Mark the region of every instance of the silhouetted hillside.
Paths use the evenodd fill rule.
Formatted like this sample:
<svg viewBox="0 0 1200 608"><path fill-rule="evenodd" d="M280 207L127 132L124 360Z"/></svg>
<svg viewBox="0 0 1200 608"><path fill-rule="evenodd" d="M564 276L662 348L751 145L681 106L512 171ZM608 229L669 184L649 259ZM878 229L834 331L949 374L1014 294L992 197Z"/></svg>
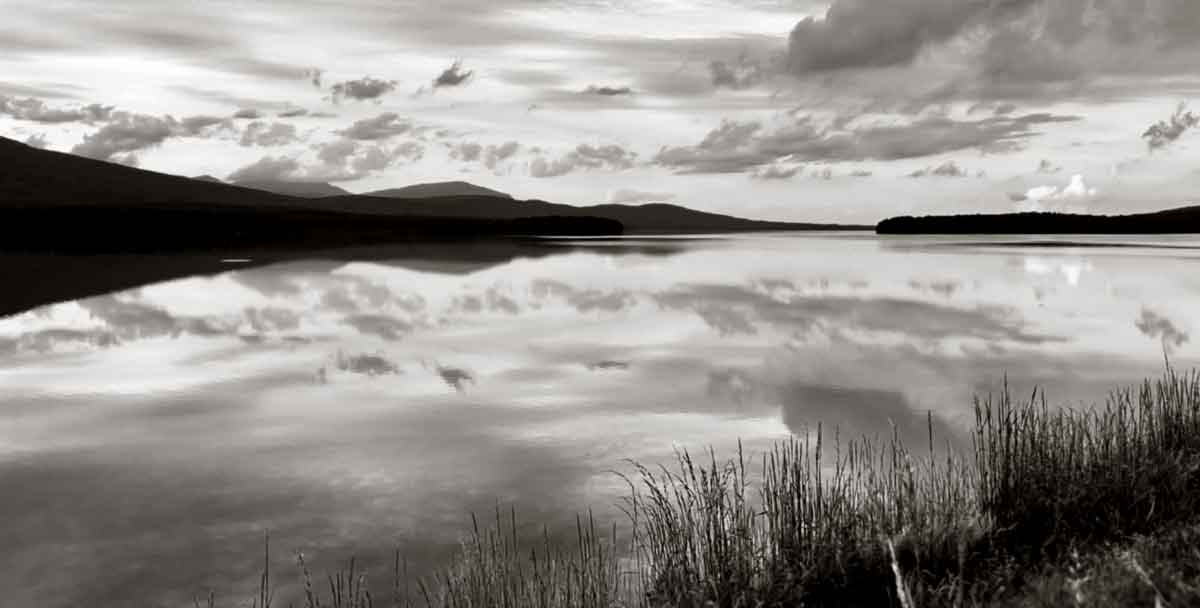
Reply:
<svg viewBox="0 0 1200 608"><path fill-rule="evenodd" d="M239 186L290 196L305 198L316 198L349 195L349 191L325 182L298 182L276 181L244 181L235 183Z"/></svg>
<svg viewBox="0 0 1200 608"><path fill-rule="evenodd" d="M638 206L606 205L582 207L493 196L453 196L430 198L389 198L348 194L318 198L291 196L207 180L169 175L32 147L0 137L0 227L0 249L15 250L128 251L173 250L181 248L269 246L339 246L395 240L469 238L535 234L574 235L619 234L625 230L672 233L765 230L820 230L864 227L755 221L660 204Z"/></svg>
<svg viewBox="0 0 1200 608"><path fill-rule="evenodd" d="M462 181L440 182L416 184L399 188L380 190L363 194L369 196L388 198L424 198L454 196L486 196L510 199L514 198L506 193Z"/></svg>
<svg viewBox="0 0 1200 608"><path fill-rule="evenodd" d="M191 177L195 180L208 182L213 183L225 183L224 181L214 176L207 174Z"/></svg>
<svg viewBox="0 0 1200 608"><path fill-rule="evenodd" d="M886 219L877 225L876 232L880 234L1143 234L1200 233L1200 206L1191 206L1150 213L1112 216L1050 213L985 214L911 217L905 216Z"/></svg>

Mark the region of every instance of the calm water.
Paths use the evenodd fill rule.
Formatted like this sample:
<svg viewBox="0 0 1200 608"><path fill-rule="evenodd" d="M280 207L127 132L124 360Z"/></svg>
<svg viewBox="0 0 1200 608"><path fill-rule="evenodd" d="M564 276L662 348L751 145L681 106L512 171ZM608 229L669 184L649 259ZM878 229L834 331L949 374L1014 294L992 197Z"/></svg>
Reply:
<svg viewBox="0 0 1200 608"><path fill-rule="evenodd" d="M472 513L514 506L532 529L573 522L573 513L594 504L604 514L624 490L613 473L628 458L664 462L677 447L734 449L739 437L751 453L822 421L849 434L888 432L892 424L915 443L923 440L927 410L950 441L960 440L973 395L999 388L1005 374L1018 393L1042 386L1054 403L1101 400L1109 388L1161 372L1165 352L1179 368L1200 362L1200 349L1188 335L1200 329L1200 239L1172 237L1062 238L1051 248L1040 238L896 238L835 234L598 241L498 255L455 255L453 260L412 253L368 261L294 261L258 266L244 260L208 261L219 272L43 306L0 319L0 577L6 605L190 605L192 594L212 587L223 597L251 592L262 533L271 529L279 580L291 582L293 552L302 548L319 570L354 553L384 568L397 545L423 568L436 564L454 547ZM44 283L97 284L131 271L114 261L79 276L43 276ZM54 261L22 258L23 278Z"/></svg>

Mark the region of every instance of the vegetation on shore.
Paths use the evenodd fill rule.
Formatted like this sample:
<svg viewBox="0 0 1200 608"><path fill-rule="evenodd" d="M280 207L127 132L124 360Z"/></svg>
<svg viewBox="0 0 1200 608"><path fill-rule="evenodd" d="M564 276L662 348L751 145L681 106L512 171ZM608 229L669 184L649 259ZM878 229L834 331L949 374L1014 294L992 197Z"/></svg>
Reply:
<svg viewBox="0 0 1200 608"><path fill-rule="evenodd" d="M1008 394L976 401L972 455L940 449L932 431L928 446L904 446L898 436L848 440L819 427L809 436L778 444L754 464L743 453L724 463L710 452L702 462L682 451L676 467L652 469L635 464L625 505L630 536L622 542L616 527L602 529L590 516L577 519L577 542L570 546L520 544L515 514L497 515L492 528L474 527L455 564L433 579L408 589L399 554L392 570L393 588L384 595L351 565L318 588L300 558L305 608L389 606L472 607L621 607L896 606L900 608L995 605L1181 606L1200 602L1200 374L1167 371L1163 378L1113 393L1106 405L1086 410L1050 408L1043 394L1018 403ZM271 583L265 572L255 607L271 606Z"/></svg>

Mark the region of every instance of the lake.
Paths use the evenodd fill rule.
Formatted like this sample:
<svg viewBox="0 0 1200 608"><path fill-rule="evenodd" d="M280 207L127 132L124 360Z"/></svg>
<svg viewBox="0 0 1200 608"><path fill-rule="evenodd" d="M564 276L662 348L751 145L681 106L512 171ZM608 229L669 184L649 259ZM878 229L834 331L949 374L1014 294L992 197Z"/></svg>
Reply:
<svg viewBox="0 0 1200 608"><path fill-rule="evenodd" d="M613 471L629 471L627 460L668 463L677 449L759 453L773 442L812 431L818 422L845 435L896 433L912 445L925 445L930 412L940 441L965 446L973 396L999 391L1005 381L1019 396L1041 387L1052 404L1080 407L1103 399L1110 389L1161 373L1165 356L1178 369L1196 366L1200 351L1190 334L1200 328L1200 239L1193 237L879 237L870 234L828 233L537 241L510 247L453 246L325 253L270 261L258 257L95 259L7 256L4 261L9 315L0 320L0 585L11 605L178 606L213 588L219 598L248 597L257 583L263 533L270 530L275 580L292 585L298 549L318 572L355 554L384 579L396 547L411 559L415 577L444 562L470 524L470 514L515 509L524 532L573 530L575 513L591 508L608 519L626 486Z"/></svg>

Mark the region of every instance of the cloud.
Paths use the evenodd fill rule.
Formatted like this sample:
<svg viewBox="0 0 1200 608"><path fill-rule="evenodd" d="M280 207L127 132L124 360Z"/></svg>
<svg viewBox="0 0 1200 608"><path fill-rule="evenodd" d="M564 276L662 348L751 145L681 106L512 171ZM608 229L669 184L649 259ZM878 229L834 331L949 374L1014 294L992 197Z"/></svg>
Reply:
<svg viewBox="0 0 1200 608"><path fill-rule="evenodd" d="M740 122L726 119L694 146L663 147L652 161L681 173L731 173L747 171L779 161L839 161L892 160L921 157L974 148L982 151L999 152L1019 149L1027 139L1037 135L1036 126L1077 120L1077 117L1046 114L1030 114L1018 117L997 116L976 120L958 120L944 116L933 116L892 124L869 123L856 125L853 119L839 117L822 124L810 115L796 117L770 128L758 121Z"/></svg>
<svg viewBox="0 0 1200 608"><path fill-rule="evenodd" d="M304 77L308 79L310 83L315 89L322 89L322 81L324 70L317 68L309 68L304 71Z"/></svg>
<svg viewBox="0 0 1200 608"><path fill-rule="evenodd" d="M302 108L294 108L292 109L285 110L277 112L277 116L283 118L303 117L309 114L309 110Z"/></svg>
<svg viewBox="0 0 1200 608"><path fill-rule="evenodd" d="M1014 199L1014 202L1022 202L1029 211L1079 211L1077 204L1086 202L1098 196L1099 191L1087 185L1082 175L1077 174L1072 176L1068 184L1064 186L1038 186L1027 191L1019 201Z"/></svg>
<svg viewBox="0 0 1200 608"><path fill-rule="evenodd" d="M616 96L623 96L632 95L633 91L630 87L626 86L615 87L611 86L603 86L589 85L584 91L585 94L589 94L609 97Z"/></svg>
<svg viewBox="0 0 1200 608"><path fill-rule="evenodd" d="M468 371L460 368L441 366L436 366L436 372L445 383L459 392L464 392L466 383L474 383L476 378Z"/></svg>
<svg viewBox="0 0 1200 608"><path fill-rule="evenodd" d="M617 189L609 193L608 198L608 202L616 204L640 204L671 201L676 199L676 195L672 193L656 192L648 192L630 189Z"/></svg>
<svg viewBox="0 0 1200 608"><path fill-rule="evenodd" d="M406 321L383 315L367 314L346 316L342 322L352 327L360 333L377 337L389 341L396 341L413 330L413 325Z"/></svg>
<svg viewBox="0 0 1200 608"><path fill-rule="evenodd" d="M1149 338L1161 340L1164 350L1170 351L1181 346L1189 341L1189 335L1177 327L1173 321L1166 317L1149 309L1143 308L1140 317L1135 323L1136 328Z"/></svg>
<svg viewBox="0 0 1200 608"><path fill-rule="evenodd" d="M760 180L784 180L792 178L802 171L803 167L798 165L794 166L788 166L772 164L761 168L750 174L752 178Z"/></svg>
<svg viewBox="0 0 1200 608"><path fill-rule="evenodd" d="M451 157L457 159L469 162L479 160L483 151L483 145L473 142L461 142L451 149Z"/></svg>
<svg viewBox="0 0 1200 608"><path fill-rule="evenodd" d="M454 87L464 85L472 76L475 72L462 69L462 63L460 59L444 70L431 82L434 89L445 87Z"/></svg>
<svg viewBox="0 0 1200 608"><path fill-rule="evenodd" d="M344 137L356 140L384 140L410 131L414 128L412 121L394 112L386 112L374 117L356 121L349 127L336 133Z"/></svg>
<svg viewBox="0 0 1200 608"><path fill-rule="evenodd" d="M727 62L723 60L715 60L710 62L708 66L712 84L715 88L726 88L734 90L741 90L753 87L764 81L766 77L766 71L757 60L752 60L743 52L736 62Z"/></svg>
<svg viewBox="0 0 1200 608"><path fill-rule="evenodd" d="M400 374L399 366L381 355L368 354L346 355L339 350L336 360L336 365L339 370L366 375L372 377L381 375Z"/></svg>
<svg viewBox="0 0 1200 608"><path fill-rule="evenodd" d="M294 158L279 156L265 156L257 161L236 170L227 176L226 180L232 183L246 183L276 181L292 181L301 170L300 162Z"/></svg>
<svg viewBox="0 0 1200 608"><path fill-rule="evenodd" d="M909 174L909 177L915 178L930 177L946 177L959 178L968 176L968 172L958 166L956 162L951 160L936 166L917 170Z"/></svg>
<svg viewBox="0 0 1200 608"><path fill-rule="evenodd" d="M0 115L8 115L15 119L50 124L73 122L80 122L90 124L106 121L112 118L115 108L94 103L77 107L65 108L51 108L44 101L34 98L17 98L0 94Z"/></svg>
<svg viewBox="0 0 1200 608"><path fill-rule="evenodd" d="M1186 104L1181 102L1172 116L1168 120L1160 121L1150 127L1142 134L1142 138L1146 140L1150 150L1162 149L1176 141L1187 131L1200 125L1200 117L1186 110Z"/></svg>
<svg viewBox="0 0 1200 608"><path fill-rule="evenodd" d="M367 76L358 79L340 82L331 86L331 99L336 104L346 99L358 101L377 100L388 93L392 92L398 85L397 81L377 79Z"/></svg>
<svg viewBox="0 0 1200 608"><path fill-rule="evenodd" d="M44 149L48 147L48 142L44 134L39 133L37 134L33 134L26 138L24 142L27 145L35 148Z"/></svg>
<svg viewBox="0 0 1200 608"><path fill-rule="evenodd" d="M602 169L619 170L631 168L634 164L637 154L615 144L595 146L587 144L581 144L562 157L548 161L541 157L534 159L530 165L530 175L536 178L547 178L565 175L579 169Z"/></svg>
<svg viewBox="0 0 1200 608"><path fill-rule="evenodd" d="M280 146L299 141L296 126L289 124L276 122L269 124L263 121L253 121L247 125L243 131L239 141L240 145L245 147L256 146L268 147L273 146Z"/></svg>
<svg viewBox="0 0 1200 608"><path fill-rule="evenodd" d="M160 145L168 139L176 137L193 137L206 135L209 127L225 124L224 120L216 117L196 116L178 120L170 116L156 116L124 112L114 112L105 126L85 137L82 142L72 148L71 153L101 160L114 160L128 164L137 164L137 158L134 153Z"/></svg>
<svg viewBox="0 0 1200 608"><path fill-rule="evenodd" d="M309 182L328 181L333 182L360 179L384 169L401 160L412 162L420 159L424 153L424 148L419 142L411 141L392 146L364 144L358 141L344 137L312 146L316 157L315 162L302 162L299 158L290 156L266 156L238 169L228 176L227 180L234 183L270 181Z"/></svg>
<svg viewBox="0 0 1200 608"><path fill-rule="evenodd" d="M245 108L237 111L231 116L235 119L247 119L256 120L262 118L263 114L260 110L253 108Z"/></svg>
<svg viewBox="0 0 1200 608"><path fill-rule="evenodd" d="M1062 167L1055 164L1048 160L1043 159L1039 163L1037 170L1038 173L1045 174L1055 174L1061 171Z"/></svg>
<svg viewBox="0 0 1200 608"><path fill-rule="evenodd" d="M484 164L490 169L495 169L499 163L512 157L518 152L521 146L517 141L509 141L502 144L494 145L488 145L484 153Z"/></svg>

